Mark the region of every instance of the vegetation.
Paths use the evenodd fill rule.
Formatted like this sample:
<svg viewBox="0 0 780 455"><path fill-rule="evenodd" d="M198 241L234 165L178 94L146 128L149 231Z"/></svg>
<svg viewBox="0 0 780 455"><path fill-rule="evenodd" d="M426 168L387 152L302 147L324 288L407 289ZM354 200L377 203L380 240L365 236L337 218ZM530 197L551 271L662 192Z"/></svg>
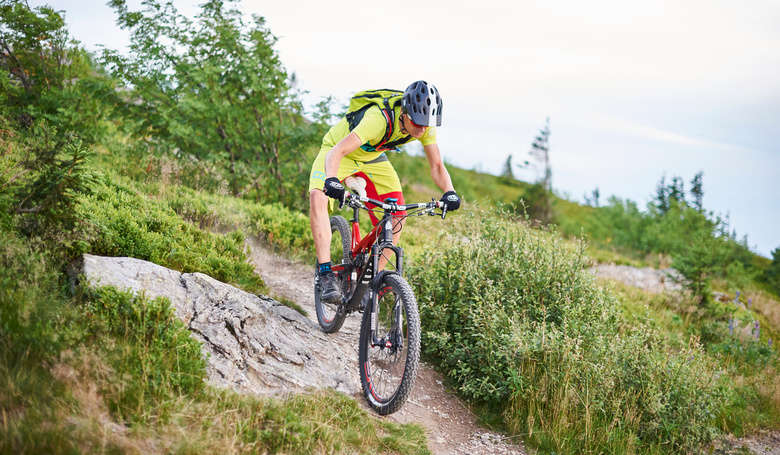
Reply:
<svg viewBox="0 0 780 455"><path fill-rule="evenodd" d="M466 396L502 410L504 423L512 432L524 434L539 447L558 453L630 453L642 449L648 453L683 452L693 450L712 438L718 426L716 416L726 392L726 384L718 379L717 366L694 336L687 345L674 349L652 326L637 321L628 331L623 327L615 298L597 286L584 268L585 262L582 245L571 246L555 238L554 234L529 230L521 225L511 225L489 217L479 222L465 223L464 229L439 241L452 246L441 251L429 253L413 271L412 282L416 283L423 327L423 346ZM629 416L615 426L614 416Z"/></svg>
<svg viewBox="0 0 780 455"><path fill-rule="evenodd" d="M131 11L122 0L111 1L121 25L133 34L129 56L107 51L98 62L69 39L62 17L49 7L30 8L22 1L0 0L0 416L0 452L283 452L426 453L425 435L418 426L392 424L370 418L351 398L332 392L297 396L283 401L244 396L208 387L199 348L164 300L151 301L110 288L91 290L73 284L64 272L82 253L138 257L185 272L199 271L252 292L268 292L247 261L244 238L255 235L287 254L310 261L311 239L305 208L305 168L326 125L327 102L315 113L304 113L292 80L273 50L274 38L259 16L248 23L219 0L206 1L195 21L179 15L170 2L147 1L141 11ZM424 351L467 399L499 420L502 429L545 451L559 453L694 453L723 432L739 435L780 424L780 391L776 345L780 324L780 247L770 260L751 253L729 228L728 221L704 210L703 174L695 175L686 194L681 177L660 180L653 203L641 210L635 202L612 197L602 206L595 190L587 207L554 196L545 182L533 185L513 179L511 156L501 178L450 166L451 177L468 205L447 219L418 219L406 226L403 241L422 316ZM591 277L585 269L595 260L678 268L691 295L657 295ZM392 157L410 200L440 196L428 187L427 166L422 158L402 153ZM736 299L713 298L712 290L732 293L743 290ZM558 226L538 229L533 217Z"/></svg>
<svg viewBox="0 0 780 455"><path fill-rule="evenodd" d="M131 52L126 57L112 51L106 52L102 59L114 76L133 90L127 93L121 106L122 123L135 139L139 154L156 153L176 157L188 170L188 180L203 188L216 189L224 182L232 195L251 193L266 200L280 200L291 206L300 206L307 176L303 169L307 149L316 146L324 131L324 124L305 121L302 116L302 108L273 47L275 39L264 23L264 19L256 16L247 25L238 10L230 8L220 0L206 1L194 21L178 13L171 2L146 1L142 11L130 11L124 0L111 0L110 5L117 11L119 25L131 32Z"/></svg>
<svg viewBox="0 0 780 455"><path fill-rule="evenodd" d="M239 231L220 236L203 229L217 226L216 214L251 233L253 227L284 232L266 239L288 249L307 241L300 226L302 215L279 206L266 206L230 198L234 203L222 206L227 197L146 180L158 178L169 155L157 155L153 170L138 153L139 141L118 130L105 114L123 115L124 104L104 94L90 78L102 73L84 52L68 41L63 19L49 7L30 9L24 1L0 2L2 42L0 124L0 315L0 453L148 452L233 453L252 451L294 453L331 452L388 453L427 453L424 434L418 426L389 424L370 418L351 398L332 392L294 397L284 401L249 397L213 389L205 384L205 365L198 346L164 300L150 301L111 289L90 290L72 286L63 271L81 253L134 256L184 271L199 271L257 293L267 289L246 261L243 234ZM98 110L69 109L71 97L103 103ZM238 215L226 213L231 207L240 207ZM185 180L183 164L176 177ZM113 79L100 79L110 88Z"/></svg>

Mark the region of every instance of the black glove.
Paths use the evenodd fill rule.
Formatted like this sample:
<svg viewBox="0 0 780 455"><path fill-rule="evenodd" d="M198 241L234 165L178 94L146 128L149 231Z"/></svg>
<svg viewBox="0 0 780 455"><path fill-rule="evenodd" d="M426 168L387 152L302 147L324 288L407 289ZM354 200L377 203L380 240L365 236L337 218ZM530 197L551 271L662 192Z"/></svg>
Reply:
<svg viewBox="0 0 780 455"><path fill-rule="evenodd" d="M448 211L452 211L456 210L460 207L461 201L460 197L453 191L446 191L440 200L444 203Z"/></svg>
<svg viewBox="0 0 780 455"><path fill-rule="evenodd" d="M340 182L338 178L334 177L326 178L323 190L328 197L335 199L339 202L340 206L343 205L345 197L345 187Z"/></svg>

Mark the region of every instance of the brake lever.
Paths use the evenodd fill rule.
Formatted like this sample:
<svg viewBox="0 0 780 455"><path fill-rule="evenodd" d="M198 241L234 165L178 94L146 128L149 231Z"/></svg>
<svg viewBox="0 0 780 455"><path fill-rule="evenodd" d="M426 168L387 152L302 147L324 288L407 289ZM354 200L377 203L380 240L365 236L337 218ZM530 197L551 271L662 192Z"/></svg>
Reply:
<svg viewBox="0 0 780 455"><path fill-rule="evenodd" d="M442 211L441 216L442 220L444 220L447 212L447 208L446 204L442 207Z"/></svg>

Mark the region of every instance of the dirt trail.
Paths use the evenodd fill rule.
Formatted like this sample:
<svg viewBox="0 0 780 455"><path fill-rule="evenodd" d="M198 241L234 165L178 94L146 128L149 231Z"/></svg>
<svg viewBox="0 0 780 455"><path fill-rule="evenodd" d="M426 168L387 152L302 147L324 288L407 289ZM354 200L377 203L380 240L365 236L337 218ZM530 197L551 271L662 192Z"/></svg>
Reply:
<svg viewBox="0 0 780 455"><path fill-rule="evenodd" d="M429 449L435 454L526 454L520 442L482 428L477 424L475 416L456 396L444 387L442 376L425 363L421 363L412 393L400 411L385 418L398 423L415 423L424 427L428 433ZM261 275L275 297L284 297L303 307L309 314L309 318L316 322L313 293L313 267L290 260L272 252L261 242L255 239L249 239L250 259L257 273ZM352 314L347 319L339 332L328 336L331 349L339 350L344 360L355 373L350 392L361 405L367 408L359 383L357 361L357 342L359 335L360 315Z"/></svg>

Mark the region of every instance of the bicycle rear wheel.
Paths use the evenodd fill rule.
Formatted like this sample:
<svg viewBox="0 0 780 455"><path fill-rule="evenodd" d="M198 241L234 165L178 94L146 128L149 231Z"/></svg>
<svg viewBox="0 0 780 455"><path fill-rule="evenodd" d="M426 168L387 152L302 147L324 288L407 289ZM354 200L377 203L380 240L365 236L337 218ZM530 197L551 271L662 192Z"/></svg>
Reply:
<svg viewBox="0 0 780 455"><path fill-rule="evenodd" d="M314 290L316 314L320 326L325 333L334 333L340 329L346 317L346 313L341 303L332 303L321 301L320 297L319 278L315 270L315 286ZM331 243L331 260L337 265L350 264L351 260L350 250L351 246L351 233L347 221L339 215L330 217L330 222L332 234ZM343 295L348 295L353 284L348 273L335 272Z"/></svg>
<svg viewBox="0 0 780 455"><path fill-rule="evenodd" d="M375 331L371 331L372 321L372 313L370 304L363 313L360 336L359 355L359 365L362 388L369 405L381 415L393 414L403 405L413 386L419 361L420 339L420 326L416 300L409 284L397 273L385 273L376 291L378 298Z"/></svg>

